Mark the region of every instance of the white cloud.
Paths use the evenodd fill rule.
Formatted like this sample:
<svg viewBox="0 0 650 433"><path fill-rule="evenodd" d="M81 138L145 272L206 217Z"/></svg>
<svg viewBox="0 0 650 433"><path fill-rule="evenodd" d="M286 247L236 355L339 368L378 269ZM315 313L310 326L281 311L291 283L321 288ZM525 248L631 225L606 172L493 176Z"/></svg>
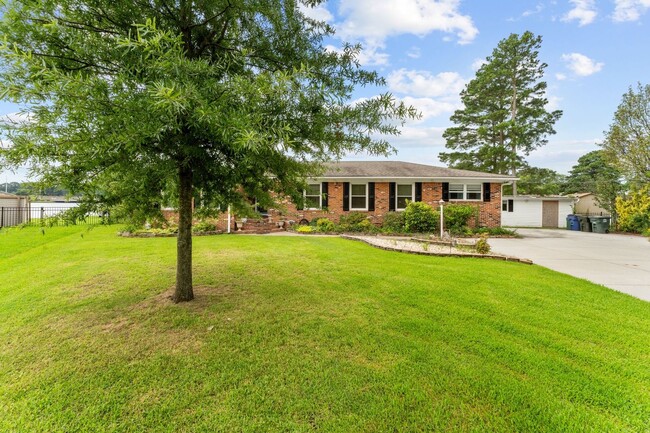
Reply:
<svg viewBox="0 0 650 433"><path fill-rule="evenodd" d="M470 17L459 12L460 0L341 0L338 12L343 20L336 24L337 32L336 36L347 41L360 41L371 51L377 53L384 48L384 41L389 37L404 34L412 34L420 36L424 36L434 31L439 31L456 36L458 44L466 44L472 42L479 32Z"/></svg>
<svg viewBox="0 0 650 433"><path fill-rule="evenodd" d="M389 54L379 51L379 47L363 47L362 51L357 55L357 59L362 66L381 66L388 65L389 61ZM324 49L341 54L343 50L332 45L328 45Z"/></svg>
<svg viewBox="0 0 650 433"><path fill-rule="evenodd" d="M558 81L561 81L566 80L567 77L566 74L562 73L556 73L555 76Z"/></svg>
<svg viewBox="0 0 650 433"><path fill-rule="evenodd" d="M438 100L431 98L419 98L408 96L400 99L406 104L414 107L423 115L419 121L412 121L415 123L423 122L431 118L439 116L443 114L450 113L461 107L459 99L455 100L447 99Z"/></svg>
<svg viewBox="0 0 650 433"><path fill-rule="evenodd" d="M615 9L613 15L613 20L617 22L634 21L638 20L643 13L650 9L650 0L615 0Z"/></svg>
<svg viewBox="0 0 650 433"><path fill-rule="evenodd" d="M483 66L483 65L488 63L486 59L485 59L478 58L474 60L471 65L472 70L477 71Z"/></svg>
<svg viewBox="0 0 650 433"><path fill-rule="evenodd" d="M465 81L457 72L444 72L434 75L426 71L407 70L402 68L389 74L386 80L389 88L392 92L411 95L417 97L436 97L458 95L465 85Z"/></svg>
<svg viewBox="0 0 650 433"><path fill-rule="evenodd" d="M397 136L383 136L374 138L380 138L387 139L396 150L396 155L392 155L387 158L382 156L370 155L364 152L356 154L354 153L346 154L343 159L352 160L398 160L423 164L442 165L437 157L439 153L445 151L445 141L442 135L446 128L442 127L408 126L401 127L401 134Z"/></svg>
<svg viewBox="0 0 650 433"><path fill-rule="evenodd" d="M22 123L31 122L32 120L32 115L29 113L13 112L15 113L11 113L4 115L0 115L0 123L18 124Z"/></svg>
<svg viewBox="0 0 650 433"><path fill-rule="evenodd" d="M522 13L522 17L525 17L534 15L539 13L544 9L544 5L542 4L537 4L535 8L536 9L527 10Z"/></svg>
<svg viewBox="0 0 650 433"><path fill-rule="evenodd" d="M562 100L562 98L557 96L547 96L548 101L545 108L550 111L552 111L556 110L560 108L560 103Z"/></svg>
<svg viewBox="0 0 650 433"><path fill-rule="evenodd" d="M534 9L525 10L519 17L513 17L507 18L507 21L511 22L515 22L527 17L535 15L541 13L544 9L544 5L540 3L536 5Z"/></svg>
<svg viewBox="0 0 650 433"><path fill-rule="evenodd" d="M596 62L583 54L577 53L571 53L569 54L563 54L562 58L566 63L568 69L572 71L575 75L583 77L588 76L600 71L605 64L601 62Z"/></svg>
<svg viewBox="0 0 650 433"><path fill-rule="evenodd" d="M413 46L415 47L411 47L406 53L407 56L415 59L420 58L421 54L420 48Z"/></svg>
<svg viewBox="0 0 650 433"><path fill-rule="evenodd" d="M314 7L310 7L300 3L299 6L299 10L306 16L315 20L329 22L333 21L333 16L326 7L322 5L318 5Z"/></svg>
<svg viewBox="0 0 650 433"><path fill-rule="evenodd" d="M584 26L589 24L593 22L597 15L595 4L594 0L569 0L575 6L571 10L562 17L562 21L568 22L572 21L577 20L580 26Z"/></svg>
<svg viewBox="0 0 650 433"><path fill-rule="evenodd" d="M551 138L549 144L536 149L531 152L527 159L531 166L544 167L548 167L553 169L560 173L567 174L576 163L578 158L599 147L595 143L602 142L602 138L577 139L573 140L561 140L555 141Z"/></svg>

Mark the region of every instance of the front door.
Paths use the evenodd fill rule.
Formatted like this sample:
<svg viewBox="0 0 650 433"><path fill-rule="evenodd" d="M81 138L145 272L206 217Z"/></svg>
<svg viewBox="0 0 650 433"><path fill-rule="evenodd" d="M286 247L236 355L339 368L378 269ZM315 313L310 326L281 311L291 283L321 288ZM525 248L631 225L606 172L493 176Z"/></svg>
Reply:
<svg viewBox="0 0 650 433"><path fill-rule="evenodd" d="M559 201L542 201L542 227L547 228L558 228L559 205Z"/></svg>

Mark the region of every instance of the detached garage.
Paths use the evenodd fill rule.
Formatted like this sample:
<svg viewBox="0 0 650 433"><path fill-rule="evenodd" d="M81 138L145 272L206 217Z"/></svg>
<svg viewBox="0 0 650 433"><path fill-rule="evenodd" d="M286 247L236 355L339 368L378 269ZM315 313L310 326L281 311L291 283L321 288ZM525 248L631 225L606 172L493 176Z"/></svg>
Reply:
<svg viewBox="0 0 650 433"><path fill-rule="evenodd" d="M14 226L29 221L30 217L30 201L29 197L0 192L0 227L5 227Z"/></svg>
<svg viewBox="0 0 650 433"><path fill-rule="evenodd" d="M519 227L566 228L566 216L572 213L572 209L575 200L573 197L557 196L536 196L519 195L515 196L502 196L502 203L501 222L502 226Z"/></svg>

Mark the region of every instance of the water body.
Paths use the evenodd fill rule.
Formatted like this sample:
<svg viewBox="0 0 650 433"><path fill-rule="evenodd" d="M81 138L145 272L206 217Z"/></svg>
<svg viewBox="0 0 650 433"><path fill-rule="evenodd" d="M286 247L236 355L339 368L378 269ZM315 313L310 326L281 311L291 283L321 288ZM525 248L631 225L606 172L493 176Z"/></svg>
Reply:
<svg viewBox="0 0 650 433"><path fill-rule="evenodd" d="M31 203L31 218L45 218L49 217L54 216L69 209L77 207L79 204L76 202L41 202L35 201Z"/></svg>

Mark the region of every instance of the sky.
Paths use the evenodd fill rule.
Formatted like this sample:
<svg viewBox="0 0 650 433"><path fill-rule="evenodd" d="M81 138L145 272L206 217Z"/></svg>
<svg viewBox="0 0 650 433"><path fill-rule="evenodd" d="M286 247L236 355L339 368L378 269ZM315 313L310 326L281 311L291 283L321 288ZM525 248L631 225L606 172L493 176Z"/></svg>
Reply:
<svg viewBox="0 0 650 433"><path fill-rule="evenodd" d="M386 137L397 151L388 159L442 166L437 155L446 150L442 134L451 124L449 118L455 109L462 108L459 95L466 83L474 77L476 70L501 40L513 33L520 34L528 30L543 37L539 58L547 65L544 79L547 83L548 110L563 109L563 116L555 125L556 134L548 137L548 144L530 154L526 159L532 166L548 168L566 174L582 155L597 149L625 92L637 83L650 84L650 0L562 0L540 1L514 0L338 0L326 2L317 7L303 10L309 15L327 21L337 30L335 36L325 42L329 50L337 50L346 42L363 44L360 60L364 68L378 71L388 81L385 89L359 89L352 99L369 98L387 91L422 112L422 119L404 124L400 137ZM26 180L25 168L12 172L0 172L0 182ZM0 101L0 115L14 115L20 107ZM344 159L386 159L365 155L350 155Z"/></svg>

